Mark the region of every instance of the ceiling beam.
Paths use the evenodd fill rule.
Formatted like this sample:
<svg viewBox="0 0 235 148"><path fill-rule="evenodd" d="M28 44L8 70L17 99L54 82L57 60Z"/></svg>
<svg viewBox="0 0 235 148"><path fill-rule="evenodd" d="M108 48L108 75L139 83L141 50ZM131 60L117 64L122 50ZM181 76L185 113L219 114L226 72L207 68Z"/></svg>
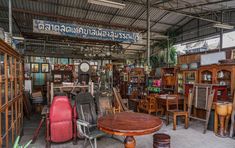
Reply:
<svg viewBox="0 0 235 148"><path fill-rule="evenodd" d="M193 5L192 3L192 5L180 8L175 9L177 10L182 10L194 8L199 7L212 5L221 3L225 3L230 1L234 1L232 0L219 0L220 1L205 2L207 3L195 4Z"/></svg>
<svg viewBox="0 0 235 148"><path fill-rule="evenodd" d="M166 16L170 13L168 12L164 12L155 22L154 24L150 26L150 29L155 26L155 25L159 23L159 21L160 21ZM171 27L176 26L178 25L174 25Z"/></svg>
<svg viewBox="0 0 235 148"><path fill-rule="evenodd" d="M95 59L93 60L100 59L116 59L117 57L115 56L118 56L118 60L119 59L136 59L136 55L134 54L124 54L114 55L110 57L97 57L89 58L91 57L86 57L83 55L68 54L52 53L47 52L43 54L45 55L41 55L41 52L40 51L34 52L29 51L25 51L24 56L38 56L40 55L46 57L50 57L65 58L83 59Z"/></svg>
<svg viewBox="0 0 235 148"><path fill-rule="evenodd" d="M109 15L113 17L115 15L112 13L108 12L104 12L95 10L87 9L80 7L71 5L67 5L58 3L51 1L43 0L37 1L33 0L29 0L27 1L32 1L40 3L44 3L57 6L68 8L71 8L81 10L88 12L88 11L97 13ZM118 14L118 12L117 10L115 16L120 17L122 17L132 19L136 19L127 15L122 15ZM170 26L175 25L173 24L159 22L157 23ZM147 21L143 19L138 19L142 21ZM156 22L152 21L150 21L154 23Z"/></svg>
<svg viewBox="0 0 235 148"><path fill-rule="evenodd" d="M51 14L49 13L39 12L27 10L15 8L12 8L13 12L16 13L22 13L34 15L53 18L60 20L65 20L73 22L75 21L83 24L93 24L106 26L114 28L120 28L129 30L134 31L143 31L146 29L137 27L132 27L125 25L109 23L103 21L89 20L80 19L72 17L57 15ZM8 8L2 7L0 7L0 10L6 11L7 9Z"/></svg>
<svg viewBox="0 0 235 148"><path fill-rule="evenodd" d="M201 17L195 15L190 13L186 12L176 9L167 8L163 6L153 6L152 4L151 8L155 8L169 12L183 16L187 16L188 17L197 19L210 22L217 23L221 23L218 21L214 20ZM133 1L127 0L125 1L131 3L141 6L145 6L143 4Z"/></svg>

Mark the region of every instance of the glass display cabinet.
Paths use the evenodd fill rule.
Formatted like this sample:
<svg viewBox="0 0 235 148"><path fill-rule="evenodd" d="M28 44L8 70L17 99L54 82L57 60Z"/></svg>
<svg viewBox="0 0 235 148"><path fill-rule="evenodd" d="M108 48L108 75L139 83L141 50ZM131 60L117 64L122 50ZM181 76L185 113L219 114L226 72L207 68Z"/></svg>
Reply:
<svg viewBox="0 0 235 148"><path fill-rule="evenodd" d="M0 147L13 147L13 144L17 135L19 135L22 129L23 121L23 63L22 58L18 52L17 52L11 47L3 41L0 38L0 91L1 89L0 96L0 125L1 129L0 134Z"/></svg>

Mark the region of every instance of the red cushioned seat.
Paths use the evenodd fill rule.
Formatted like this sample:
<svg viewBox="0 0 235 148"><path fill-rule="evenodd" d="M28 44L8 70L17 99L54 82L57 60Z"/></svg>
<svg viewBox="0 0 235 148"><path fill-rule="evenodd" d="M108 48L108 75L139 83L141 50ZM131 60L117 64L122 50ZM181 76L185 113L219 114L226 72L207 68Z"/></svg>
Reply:
<svg viewBox="0 0 235 148"><path fill-rule="evenodd" d="M71 140L73 138L75 139L74 135L77 135L73 133L76 132L73 125L74 125L73 109L71 105L67 96L56 96L54 98L50 108L49 116L47 120L47 143L51 142L49 141L56 142L63 142Z"/></svg>

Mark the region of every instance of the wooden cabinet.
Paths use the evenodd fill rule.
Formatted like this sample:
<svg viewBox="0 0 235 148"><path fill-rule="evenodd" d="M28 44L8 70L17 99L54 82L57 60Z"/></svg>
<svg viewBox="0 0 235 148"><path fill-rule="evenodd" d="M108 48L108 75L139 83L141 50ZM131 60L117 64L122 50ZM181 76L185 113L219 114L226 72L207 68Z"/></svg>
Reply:
<svg viewBox="0 0 235 148"><path fill-rule="evenodd" d="M217 70L216 68L215 80L214 80L216 84L223 85L227 86L227 89L229 98L232 98L233 92L234 94L235 86L235 64L220 64L222 65L218 65Z"/></svg>
<svg viewBox="0 0 235 148"><path fill-rule="evenodd" d="M183 94L184 92L184 78L183 71L179 71L177 74L177 93Z"/></svg>
<svg viewBox="0 0 235 148"><path fill-rule="evenodd" d="M175 92L176 78L176 68L163 68L161 69L162 81L162 90L165 92L170 92L174 93Z"/></svg>
<svg viewBox="0 0 235 148"><path fill-rule="evenodd" d="M22 56L10 46L0 39L0 94L0 125L1 129L0 134L0 147L13 147L13 144L17 135L20 135L23 125L23 63Z"/></svg>
<svg viewBox="0 0 235 148"><path fill-rule="evenodd" d="M193 84L198 83L198 70L182 70L184 71L179 71L177 74L177 87L178 85L177 91L178 93L183 94L185 93L185 84Z"/></svg>
<svg viewBox="0 0 235 148"><path fill-rule="evenodd" d="M186 84L193 84L198 82L198 71L196 70L187 70L189 71L184 71L183 73L185 78L184 79Z"/></svg>
<svg viewBox="0 0 235 148"><path fill-rule="evenodd" d="M227 94L230 99L233 93L234 93L235 87L235 64L213 64L215 65L202 66L200 67L199 72L199 83L210 84L215 84L219 86L227 86ZM219 92L219 94L221 93L223 92Z"/></svg>
<svg viewBox="0 0 235 148"><path fill-rule="evenodd" d="M132 91L136 91L140 93L143 93L144 91L146 81L145 77L144 70L143 68L134 68L130 71L129 76L129 80L128 82L130 87L131 84L131 91L129 92L130 94L128 95L130 95Z"/></svg>
<svg viewBox="0 0 235 148"><path fill-rule="evenodd" d="M208 84L216 84L215 80L216 74L216 69L219 67L216 65L209 65L207 66L201 66L199 69L199 83Z"/></svg>
<svg viewBox="0 0 235 148"><path fill-rule="evenodd" d="M119 82L120 80L120 93L122 97L123 98L127 98L128 88L128 73L126 72L121 72L120 75L119 80L120 78Z"/></svg>

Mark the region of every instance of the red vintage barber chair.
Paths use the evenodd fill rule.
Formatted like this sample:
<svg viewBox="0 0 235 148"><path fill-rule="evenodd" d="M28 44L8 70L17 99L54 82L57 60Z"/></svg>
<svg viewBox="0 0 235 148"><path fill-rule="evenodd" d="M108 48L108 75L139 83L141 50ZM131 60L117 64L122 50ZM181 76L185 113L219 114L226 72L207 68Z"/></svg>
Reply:
<svg viewBox="0 0 235 148"><path fill-rule="evenodd" d="M47 117L46 134L47 147L50 147L50 142L54 142L58 143L61 142L65 142L73 139L73 143L76 144L77 137L76 134L76 116L72 107L67 96L55 96L52 103L50 107L50 111Z"/></svg>

